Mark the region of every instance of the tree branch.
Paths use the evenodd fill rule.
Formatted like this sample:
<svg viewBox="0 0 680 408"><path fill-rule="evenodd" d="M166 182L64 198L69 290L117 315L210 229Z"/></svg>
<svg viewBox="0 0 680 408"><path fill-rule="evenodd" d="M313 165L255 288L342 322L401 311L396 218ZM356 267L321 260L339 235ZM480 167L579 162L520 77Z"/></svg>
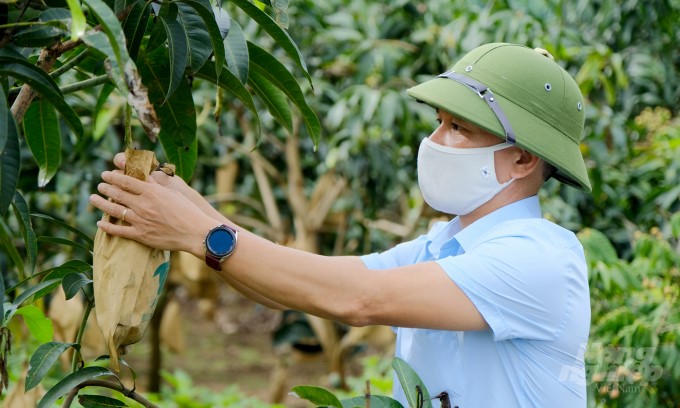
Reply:
<svg viewBox="0 0 680 408"><path fill-rule="evenodd" d="M59 42L42 50L38 59L37 66L47 73L51 71L54 64L60 56L66 52L71 50L82 44L83 40L79 39L75 41L71 40L63 42ZM17 98L12 105L11 112L15 119L18 125L20 125L26 112L32 101L38 93L27 84L24 84ZM132 4L120 12L117 17L120 22L125 19L132 9ZM94 28L95 31L101 31L101 25L99 25Z"/></svg>
<svg viewBox="0 0 680 408"><path fill-rule="evenodd" d="M120 384L104 380L89 380L80 384L69 392L65 398L61 408L69 408L75 397L81 389L90 386L102 387L111 389L120 392L126 397L139 403L146 408L158 408L158 407L133 390L129 390Z"/></svg>

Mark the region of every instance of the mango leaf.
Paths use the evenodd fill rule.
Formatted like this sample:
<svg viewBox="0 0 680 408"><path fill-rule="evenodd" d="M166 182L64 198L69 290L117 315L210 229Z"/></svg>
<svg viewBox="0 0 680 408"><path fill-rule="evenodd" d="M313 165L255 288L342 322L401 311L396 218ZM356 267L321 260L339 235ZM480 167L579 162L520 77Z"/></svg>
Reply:
<svg viewBox="0 0 680 408"><path fill-rule="evenodd" d="M197 71L209 58L212 52L212 48L210 35L201 16L189 5L182 3L175 3L178 8L178 13L177 20L185 33L188 46L188 57L186 66L193 72ZM163 7L160 12L163 13Z"/></svg>
<svg viewBox="0 0 680 408"><path fill-rule="evenodd" d="M310 85L313 89L312 79L308 71L300 51L295 43L286 31L279 26L271 17L248 0L230 0L245 12L263 28L284 50L302 70Z"/></svg>
<svg viewBox="0 0 680 408"><path fill-rule="evenodd" d="M255 106L252 96L245 87L231 71L227 70L221 72L219 79L214 76L214 72L211 61L208 61L201 70L196 73L196 77L205 79L219 86L223 89L231 93L244 103L244 104L251 112L255 121L256 135L259 137L261 130L261 125L259 115Z"/></svg>
<svg viewBox="0 0 680 408"><path fill-rule="evenodd" d="M25 383L24 393L38 385L63 352L70 347L73 347L79 349L80 345L76 343L49 342L39 346L32 356L30 361Z"/></svg>
<svg viewBox="0 0 680 408"><path fill-rule="evenodd" d="M42 343L45 343L51 341L53 336L53 330L52 321L44 315L43 311L34 305L31 304L17 309L14 314L22 316L29 330L35 339Z"/></svg>
<svg viewBox="0 0 680 408"><path fill-rule="evenodd" d="M315 386L297 386L292 388L292 391L299 397L309 401L318 406L326 406L330 407L343 408L343 406L338 398L331 392L321 387Z"/></svg>
<svg viewBox="0 0 680 408"><path fill-rule="evenodd" d="M223 30L220 29L209 0L177 0L191 7L199 15L203 23L203 29L206 30L211 44L215 59L215 73L218 78L224 65L225 57L223 43ZM198 66L190 64L194 72L198 70L203 64L207 58ZM182 16L189 15L185 11ZM184 10L180 4L180 11ZM209 58L210 53L207 54Z"/></svg>
<svg viewBox="0 0 680 408"><path fill-rule="evenodd" d="M117 77L114 81L117 84L126 84L125 75L125 71L130 65L134 71L134 64L130 59L127 51L125 35L118 19L114 13L103 0L84 0L84 2L89 8L91 13L95 16L107 38L114 55L116 64L115 64L111 74ZM123 95L127 95L128 91L127 86L118 86Z"/></svg>
<svg viewBox="0 0 680 408"><path fill-rule="evenodd" d="M87 252L92 252L92 248L72 240L58 237L43 236L39 236L36 240L40 243L42 242L55 244L60 245L64 245L85 250Z"/></svg>
<svg viewBox="0 0 680 408"><path fill-rule="evenodd" d="M4 308L5 288L4 279L2 274L0 274L0 327L4 327L4 322L5 312Z"/></svg>
<svg viewBox="0 0 680 408"><path fill-rule="evenodd" d="M4 149L8 137L9 131L10 121L14 120L13 115L11 118L7 115L11 115L8 103L7 102L7 96L5 90L6 83L3 77L3 82L0 82L0 118L4 119L0 121L0 153L2 153ZM3 120L6 118L8 120Z"/></svg>
<svg viewBox="0 0 680 408"><path fill-rule="evenodd" d="M73 298L78 292L82 288L87 285L92 285L93 280L89 279L85 274L79 273L71 273L63 277L62 286L64 290L66 300Z"/></svg>
<svg viewBox="0 0 680 408"><path fill-rule="evenodd" d="M244 84L248 81L249 61L248 49L246 39L241 27L236 21L232 21L230 30L224 41L225 57L228 69L238 78Z"/></svg>
<svg viewBox="0 0 680 408"><path fill-rule="evenodd" d="M93 121L93 137L96 141L100 139L108 128L114 118L117 117L119 110L117 105L111 109L104 109L105 104L107 103L110 95L115 88L111 83L105 83L102 87L93 111L92 113Z"/></svg>
<svg viewBox="0 0 680 408"><path fill-rule="evenodd" d="M83 129L82 124L78 116L68 104L64 101L63 96L53 79L42 70L36 67L19 55L20 59L12 58L11 51L5 48L0 48L0 76L9 76L20 80L28 84L50 102L59 112L63 116L67 123L78 137L83 136Z"/></svg>
<svg viewBox="0 0 680 408"><path fill-rule="evenodd" d="M406 396L408 402L411 407L416 407L418 399L417 392L417 387L419 387L422 393L423 408L432 408L431 400L428 391L417 373L402 359L395 357L392 364L393 367Z"/></svg>
<svg viewBox="0 0 680 408"><path fill-rule="evenodd" d="M301 89L294 77L275 57L253 43L248 42L248 47L250 58L250 68L251 72L256 71L285 93L300 111L306 127L316 147L321 131L321 125L315 113L307 104Z"/></svg>
<svg viewBox="0 0 680 408"><path fill-rule="evenodd" d="M43 270L17 283L7 291L9 292L27 283L32 279L45 275L44 281L57 279L60 283L65 275L75 272L83 272L88 278L92 278L92 266L89 264L81 260L73 259L75 260L70 260L59 266Z"/></svg>
<svg viewBox="0 0 680 408"><path fill-rule="evenodd" d="M22 123L27 144L32 154L39 166L38 184L39 188L44 188L56 173L61 163L61 137L58 119L54 107L47 101L43 99L38 99L32 103L26 112Z"/></svg>
<svg viewBox="0 0 680 408"><path fill-rule="evenodd" d="M90 395L87 394L83 395L78 395L78 402L85 408L106 408L123 407L127 407L128 405L121 401L110 397L95 395Z"/></svg>
<svg viewBox="0 0 680 408"><path fill-rule="evenodd" d="M264 103L268 110L276 120L286 128L290 133L293 130L292 115L288 102L283 92L269 81L256 70L249 74L248 82L259 97Z"/></svg>
<svg viewBox="0 0 680 408"><path fill-rule="evenodd" d="M71 40L76 41L83 35L86 29L86 20L79 1L77 0L66 0L71 13L72 20L71 25Z"/></svg>
<svg viewBox="0 0 680 408"><path fill-rule="evenodd" d="M25 276L23 260L18 251L13 241L13 235L9 228L2 217L0 217L0 243L4 248L6 252L14 263L21 277Z"/></svg>
<svg viewBox="0 0 680 408"><path fill-rule="evenodd" d="M403 405L396 400L385 396L381 396L371 395L369 399L370 405L371 408L404 408ZM341 400L343 408L365 407L369 405L366 402L366 397L353 397L355 398Z"/></svg>
<svg viewBox="0 0 680 408"><path fill-rule="evenodd" d="M577 236L584 248L586 257L590 266L599 261L609 264L616 262L618 258L616 251L611 242L605 234L596 229L586 228L580 232Z"/></svg>
<svg viewBox="0 0 680 408"><path fill-rule="evenodd" d="M226 10L221 7L212 6L212 9L214 16L216 22L219 30L222 41L226 38L229 32L231 25L231 19L229 15Z"/></svg>
<svg viewBox="0 0 680 408"><path fill-rule="evenodd" d="M38 403L37 408L49 408L53 406L58 399L77 386L84 382L98 377L114 375L114 373L107 369L102 367L86 367L82 369L74 372L63 379L49 390Z"/></svg>
<svg viewBox="0 0 680 408"><path fill-rule="evenodd" d="M74 233L85 242L86 250L92 251L94 243L92 238L83 232L76 228L65 222L45 214L34 213L30 215L33 216L32 217L45 220L59 227L70 231Z"/></svg>
<svg viewBox="0 0 680 408"><path fill-rule="evenodd" d="M133 6L123 23L124 36L129 39L128 46L128 50L130 57L134 60L136 60L148 23L151 10L151 8L147 2L139 1L133 4Z"/></svg>
<svg viewBox="0 0 680 408"><path fill-rule="evenodd" d="M39 298L41 294L45 295L44 290L50 290L59 285L60 281L59 279L52 279L48 280L45 280L35 285L30 287L26 290L17 296L12 304L15 308L19 308L24 301L35 295L34 301Z"/></svg>
<svg viewBox="0 0 680 408"><path fill-rule="evenodd" d="M2 86L0 86L0 118L4 119L0 121L0 145L3 147L0 150L0 217L4 217L13 199L18 183L18 178L20 170L20 152L19 137L15 120L7 106L5 93Z"/></svg>
<svg viewBox="0 0 680 408"><path fill-rule="evenodd" d="M188 47L187 36L182 25L177 21L178 13L178 8L176 3L166 3L161 7L160 19L165 29L168 43L170 78L169 84L163 103L166 103L168 99L172 96L182 80L184 79L184 70L187 65L188 55Z"/></svg>
<svg viewBox="0 0 680 408"><path fill-rule="evenodd" d="M29 275L33 274L37 257L37 240L31 222L29 209L28 205L22 195L17 191L15 194L13 205L15 216L19 222L20 227L24 241L25 246L30 265Z"/></svg>
<svg viewBox="0 0 680 408"><path fill-rule="evenodd" d="M162 46L152 53L141 56L139 69L144 83L148 87L149 97L154 106L161 125L159 136L160 140L169 162L175 164L177 174L187 181L191 178L197 158L196 119L196 112L190 87L186 80L182 80L178 86L176 92L163 104L164 92L169 82L169 71L167 51Z"/></svg>

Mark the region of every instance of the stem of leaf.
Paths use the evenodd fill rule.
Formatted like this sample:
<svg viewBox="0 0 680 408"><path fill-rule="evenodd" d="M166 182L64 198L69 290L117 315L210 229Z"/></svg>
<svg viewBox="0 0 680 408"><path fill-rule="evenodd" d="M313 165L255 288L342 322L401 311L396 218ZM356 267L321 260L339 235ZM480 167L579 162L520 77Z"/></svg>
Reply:
<svg viewBox="0 0 680 408"><path fill-rule="evenodd" d="M98 85L102 84L110 80L107 74L91 78L69 85L65 86L60 89L63 94L67 94Z"/></svg>
<svg viewBox="0 0 680 408"><path fill-rule="evenodd" d="M48 74L53 78L58 77L69 70L77 64L87 57L89 49L86 49L65 63L57 69Z"/></svg>
<svg viewBox="0 0 680 408"><path fill-rule="evenodd" d="M125 144L126 148L132 148L132 108L130 104L126 102L125 107Z"/></svg>
<svg viewBox="0 0 680 408"><path fill-rule="evenodd" d="M120 392L126 397L131 399L139 403L146 408L158 408L158 407L140 395L133 390L129 390L120 384L117 384L113 382L104 380L89 380L80 384L71 390L64 399L62 406L62 408L69 408L75 397L81 389L90 386L94 386L108 388Z"/></svg>
<svg viewBox="0 0 680 408"><path fill-rule="evenodd" d="M75 343L81 345L82 339L89 316L94 306L94 302L89 300L88 300L80 326L76 336ZM72 372L75 372L79 361L83 359L80 353L79 349L76 349L73 356L72 365Z"/></svg>

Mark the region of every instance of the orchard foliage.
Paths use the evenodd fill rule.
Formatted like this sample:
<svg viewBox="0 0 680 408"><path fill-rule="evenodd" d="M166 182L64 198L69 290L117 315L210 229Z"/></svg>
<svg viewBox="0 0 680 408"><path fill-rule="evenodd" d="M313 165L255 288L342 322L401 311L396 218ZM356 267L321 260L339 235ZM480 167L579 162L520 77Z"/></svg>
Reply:
<svg viewBox="0 0 680 408"><path fill-rule="evenodd" d="M236 221L274 240L327 254L358 254L381 250L423 232L435 214L424 206L417 187L415 161L418 143L436 125L433 111L405 96L405 89L446 70L464 53L487 41L508 41L547 49L577 80L586 98L586 129L582 146L594 192L588 195L551 181L540 194L546 217L578 233L588 257L593 314L590 341L585 356L590 407L674 406L680 398L680 332L678 315L680 211L680 46L680 5L676 0L614 1L503 0L498 2L445 0L373 2L362 0L299 0L266 2L190 0L163 2L84 0L42 2L4 2L0 6L0 191L0 261L5 294L0 335L0 361L5 345L14 345L9 356L17 367L37 355L49 362L61 349L78 349L78 340L53 345L43 302L59 284L90 303L91 244L96 218L86 202L114 154L130 144L152 149L178 165L179 173ZM32 371L27 384L57 384L53 369L40 378ZM21 316L33 335L22 337L16 316ZM9 369L10 382L17 382L22 373ZM73 360L74 372L82 371L78 357Z"/></svg>

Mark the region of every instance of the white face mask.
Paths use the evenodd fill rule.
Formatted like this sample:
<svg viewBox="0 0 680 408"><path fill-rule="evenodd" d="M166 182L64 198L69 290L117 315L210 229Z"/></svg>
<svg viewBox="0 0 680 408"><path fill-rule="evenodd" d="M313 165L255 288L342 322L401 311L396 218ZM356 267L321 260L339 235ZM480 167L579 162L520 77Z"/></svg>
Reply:
<svg viewBox="0 0 680 408"><path fill-rule="evenodd" d="M419 185L425 201L433 208L444 213L459 215L465 215L473 211L488 201L513 182L513 178L502 184L497 181L494 160L494 152L513 146L507 142L492 146L480 148L455 148L443 146L425 138L420 145L417 164Z"/></svg>

